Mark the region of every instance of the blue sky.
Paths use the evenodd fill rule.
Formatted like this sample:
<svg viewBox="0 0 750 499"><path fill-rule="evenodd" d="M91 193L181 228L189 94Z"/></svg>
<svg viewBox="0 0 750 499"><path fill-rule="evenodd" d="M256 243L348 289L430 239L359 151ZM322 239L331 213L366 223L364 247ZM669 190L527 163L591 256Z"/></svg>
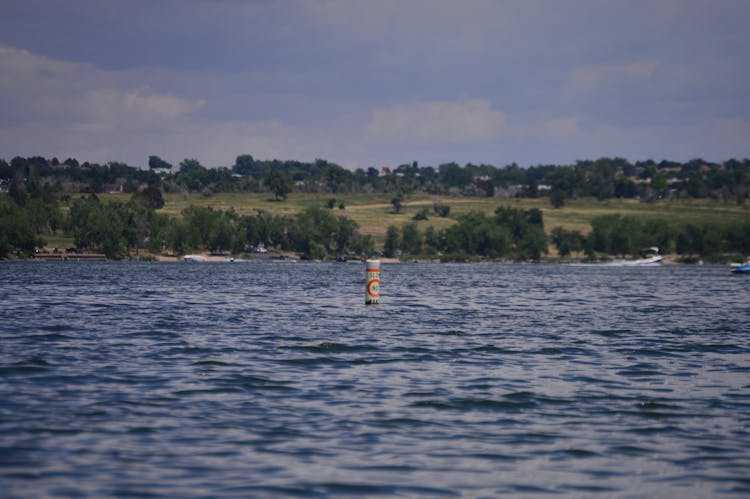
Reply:
<svg viewBox="0 0 750 499"><path fill-rule="evenodd" d="M699 157L713 161L750 157L750 2L742 0L613 0L521 1L261 0L36 1L0 3L0 158L36 155L102 162L120 161L143 166L151 154L175 164L192 157L207 166L232 165L237 155L250 154L259 159L328 159L348 168L390 166L416 161L423 166L448 162L533 165L620 155L632 161L649 159L685 161Z"/></svg>

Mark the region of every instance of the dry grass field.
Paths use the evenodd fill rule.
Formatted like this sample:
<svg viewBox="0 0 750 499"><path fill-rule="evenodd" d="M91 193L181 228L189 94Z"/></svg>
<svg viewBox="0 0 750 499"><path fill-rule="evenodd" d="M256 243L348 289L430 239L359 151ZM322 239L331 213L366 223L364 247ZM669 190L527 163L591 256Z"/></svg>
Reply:
<svg viewBox="0 0 750 499"><path fill-rule="evenodd" d="M663 219L672 224L737 222L750 219L750 206L705 199L689 199L648 203L631 200L614 199L599 201L589 198L566 201L565 206L559 209L552 208L547 198L502 200L494 198L431 196L420 195L410 196L405 199L400 213L396 214L390 202L393 196L389 194L363 194L337 195L291 194L285 201L274 201L270 194L223 193L210 196L195 194L184 196L177 194L167 194L165 207L159 212L172 216L179 217L183 209L190 205L204 206L222 210L234 209L240 215L254 215L258 209L277 214L293 215L311 206L324 206L329 199L336 199L336 206L333 211L357 221L362 233L372 235L378 243L383 241L388 225L400 226L413 221L413 216L423 208L429 209L428 219L416 222L421 231L431 225L440 230L454 223L456 217L473 210L478 210L491 215L498 206L507 206L524 209L537 208L543 211L546 231L558 226L588 233L592 218L607 214L618 214L637 217L641 219ZM439 218L431 208L435 202L450 206L449 218ZM102 199L117 199L125 202L130 196L122 194L101 195ZM342 201L346 207L342 210L337 207Z"/></svg>

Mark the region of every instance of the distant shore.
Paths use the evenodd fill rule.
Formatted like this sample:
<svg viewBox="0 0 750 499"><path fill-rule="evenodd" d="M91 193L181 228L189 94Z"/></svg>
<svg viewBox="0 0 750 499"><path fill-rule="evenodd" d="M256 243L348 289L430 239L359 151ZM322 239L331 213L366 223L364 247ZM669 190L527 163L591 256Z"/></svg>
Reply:
<svg viewBox="0 0 750 499"><path fill-rule="evenodd" d="M202 262L254 261L259 262L290 262L294 261L317 262L321 261L305 259L300 255L290 252L282 252L252 253L233 255L227 253L219 254L208 252L198 252L185 255L143 253L139 255L130 255L120 261L141 261L174 262L184 261L186 256L195 257ZM104 254L85 252L68 252L46 248L33 254L29 260L46 261L108 261ZM616 263L630 260L612 257L608 260L591 261L581 257L547 257L536 263L591 264ZM375 257L385 264L420 263L441 263L440 259L420 258L408 259L381 257ZM703 263L701 259L695 262L685 261L685 256L677 254L665 254L661 263L665 265L670 265L696 263ZM467 263L532 263L480 259ZM364 261L356 259L348 259L348 263ZM459 263L457 260L444 263ZM321 260L327 262L333 262L336 260Z"/></svg>

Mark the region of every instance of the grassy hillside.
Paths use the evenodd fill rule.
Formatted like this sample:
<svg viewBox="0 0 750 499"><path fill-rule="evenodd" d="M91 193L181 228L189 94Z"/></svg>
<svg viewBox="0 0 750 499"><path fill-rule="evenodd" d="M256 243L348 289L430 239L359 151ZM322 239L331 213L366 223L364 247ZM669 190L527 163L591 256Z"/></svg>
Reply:
<svg viewBox="0 0 750 499"><path fill-rule="evenodd" d="M207 206L223 210L233 209L240 214L254 214L259 208L276 214L294 214L310 206L322 206L330 199L336 198L336 207L333 211L355 220L363 234L371 234L379 243L383 240L388 226L392 224L399 226L413 221L412 217L423 207L429 208L429 219L417 222L420 231L431 224L438 230L453 224L457 216L472 210L478 210L490 214L500 205L524 209L537 208L543 211L547 232L556 226L588 232L592 218L606 214L617 214L633 216L643 219L663 219L673 224L738 222L750 218L750 207L704 199L691 199L645 203L634 200L621 200L613 199L600 202L590 198L567 201L564 207L554 210L546 198L501 200L493 198L464 197L416 196L406 197L400 214L395 214L390 201L393 196L389 194L328 195L292 194L286 200L277 202L268 194L223 193L210 196L191 194L185 197L179 194L167 194L165 207L159 212L179 217L183 209L190 205ZM436 201L451 206L449 218L440 218L431 209ZM121 194L100 195L102 199L129 200L129 195ZM342 211L337 207L341 201L346 206Z"/></svg>

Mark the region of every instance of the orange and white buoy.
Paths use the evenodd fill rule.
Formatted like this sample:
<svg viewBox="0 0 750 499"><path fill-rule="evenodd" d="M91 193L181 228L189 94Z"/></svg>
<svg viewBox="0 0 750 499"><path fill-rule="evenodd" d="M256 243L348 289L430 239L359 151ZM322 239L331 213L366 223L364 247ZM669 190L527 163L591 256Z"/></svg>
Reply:
<svg viewBox="0 0 750 499"><path fill-rule="evenodd" d="M366 298L365 303L368 305L375 304L379 304L380 280L380 260L366 260Z"/></svg>

